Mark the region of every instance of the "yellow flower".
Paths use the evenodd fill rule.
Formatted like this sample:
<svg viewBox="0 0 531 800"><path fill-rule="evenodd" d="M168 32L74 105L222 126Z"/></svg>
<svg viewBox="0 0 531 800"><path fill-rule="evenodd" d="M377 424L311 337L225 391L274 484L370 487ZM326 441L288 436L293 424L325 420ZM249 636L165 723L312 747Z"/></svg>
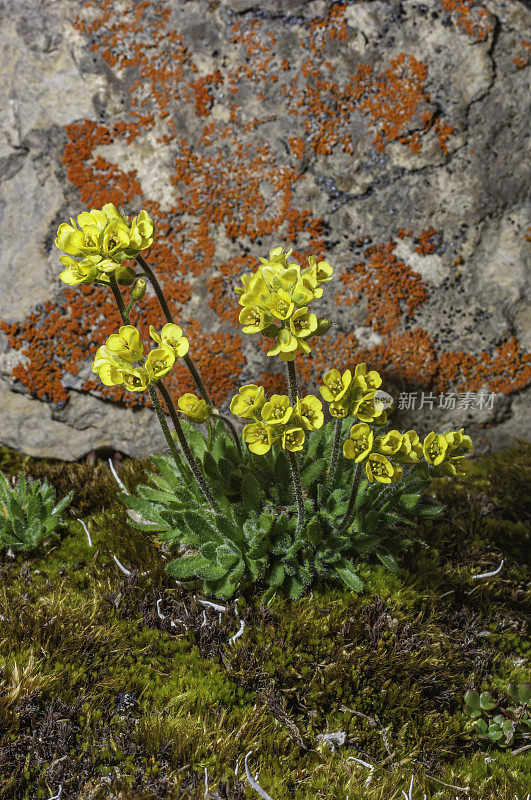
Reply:
<svg viewBox="0 0 531 800"><path fill-rule="evenodd" d="M294 360L298 346L298 341L287 328L280 329L277 337L276 344L272 349L267 352L267 356L279 355L282 360Z"/></svg>
<svg viewBox="0 0 531 800"><path fill-rule="evenodd" d="M290 401L288 396L274 394L269 401L264 404L261 410L261 416L264 422L268 425L273 425L286 424L292 415L293 409L290 405Z"/></svg>
<svg viewBox="0 0 531 800"><path fill-rule="evenodd" d="M274 440L274 435L271 428L263 423L258 422L245 425L242 433L244 441L248 444L250 451L259 455L264 454L270 450Z"/></svg>
<svg viewBox="0 0 531 800"><path fill-rule="evenodd" d="M123 381L121 369L115 364L109 361L107 361L99 366L98 373L100 379L104 385L109 386L122 385Z"/></svg>
<svg viewBox="0 0 531 800"><path fill-rule="evenodd" d="M360 462L370 454L373 446L374 434L366 423L358 423L351 427L349 437L344 443L343 448L343 453L346 458L353 459L356 463Z"/></svg>
<svg viewBox="0 0 531 800"><path fill-rule="evenodd" d="M72 226L65 223L60 224L55 241L56 246L61 250L70 255L77 256L83 256L96 255L100 253L100 247L99 243L100 233L99 229L95 225L85 226L83 230L77 229L75 221L71 218Z"/></svg>
<svg viewBox="0 0 531 800"><path fill-rule="evenodd" d="M362 378L367 390L377 390L382 385L382 379L380 375L377 371L373 370L367 373L366 369L366 365L364 362L357 365L355 369L355 378Z"/></svg>
<svg viewBox="0 0 531 800"><path fill-rule="evenodd" d="M271 294L267 301L267 307L272 316L278 319L283 320L288 319L293 312L294 308L294 305L288 292L280 288L278 291Z"/></svg>
<svg viewBox="0 0 531 800"><path fill-rule="evenodd" d="M242 331L245 333L256 333L260 331L269 324L272 317L254 305L250 304L241 309L239 316L239 321L243 326Z"/></svg>
<svg viewBox="0 0 531 800"><path fill-rule="evenodd" d="M128 369L120 369L123 384L128 391L144 391L150 383L150 378L147 370L143 367L131 367Z"/></svg>
<svg viewBox="0 0 531 800"><path fill-rule="evenodd" d="M98 275L98 270L93 261L87 258L81 261L77 261L68 255L64 255L59 258L60 263L67 268L58 275L62 281L69 285L88 284L92 283Z"/></svg>
<svg viewBox="0 0 531 800"><path fill-rule="evenodd" d="M430 432L424 440L423 447L423 453L427 462L436 466L440 464L444 461L448 447L448 443L446 439L443 435Z"/></svg>
<svg viewBox="0 0 531 800"><path fill-rule="evenodd" d="M261 266L261 273L262 277L270 289L274 292L281 290L289 292L298 283L300 272L300 266L294 263L285 268L281 264L265 265Z"/></svg>
<svg viewBox="0 0 531 800"><path fill-rule="evenodd" d="M173 349L176 357L182 357L187 354L189 347L189 343L186 337L182 336L182 329L173 323L166 323L163 327L159 335L154 327L150 325L149 332L152 339L160 346L164 345Z"/></svg>
<svg viewBox="0 0 531 800"><path fill-rule="evenodd" d="M394 465L383 455L376 453L370 453L367 459L365 467L368 480L371 484L375 481L386 484L395 483L401 480L403 472L401 465Z"/></svg>
<svg viewBox="0 0 531 800"><path fill-rule="evenodd" d="M396 455L402 463L419 463L420 458L423 454L422 444L420 442L418 434L413 430L404 432L402 444Z"/></svg>
<svg viewBox="0 0 531 800"><path fill-rule="evenodd" d="M241 296L239 302L241 306L254 305L267 310L267 302L270 295L270 290L266 283L259 273L251 276L247 275L242 276L242 282L245 288L244 291L240 292Z"/></svg>
<svg viewBox="0 0 531 800"><path fill-rule="evenodd" d="M282 448L291 452L294 452L302 450L305 438L304 430L300 427L296 426L289 426L284 431L281 438L281 444Z"/></svg>
<svg viewBox="0 0 531 800"><path fill-rule="evenodd" d="M380 424L386 419L386 413L383 403L375 397L376 391L372 390L363 396L362 401L357 404L357 409L352 413L364 422L377 422Z"/></svg>
<svg viewBox="0 0 531 800"><path fill-rule="evenodd" d="M258 258L262 265L268 265L279 264L285 267L287 267L288 262L287 261L292 252L292 247L289 251L285 252L283 247L278 246L270 250L269 255L269 259L265 259L261 257Z"/></svg>
<svg viewBox="0 0 531 800"><path fill-rule="evenodd" d="M334 368L323 375L324 386L319 387L320 392L324 400L331 403L332 402L336 403L344 397L352 381L352 376L350 370L346 369L342 376L338 370Z"/></svg>
<svg viewBox="0 0 531 800"><path fill-rule="evenodd" d="M459 450L459 454L463 454L466 452L473 452L473 444L470 435L464 435L464 430L463 428L459 431L450 431L444 434L446 440L451 451Z"/></svg>
<svg viewBox="0 0 531 800"><path fill-rule="evenodd" d="M314 299L314 292L300 279L290 291L291 298L295 306L299 308L306 306Z"/></svg>
<svg viewBox="0 0 531 800"><path fill-rule="evenodd" d="M310 337L317 327L317 317L312 313L308 313L308 307L303 307L296 310L290 319L290 328L291 332L297 339Z"/></svg>
<svg viewBox="0 0 531 800"><path fill-rule="evenodd" d="M442 473L453 477L463 476L470 467L470 462L463 456L456 456L444 461L435 469L438 471L433 474Z"/></svg>
<svg viewBox="0 0 531 800"><path fill-rule="evenodd" d="M293 417L297 419L305 430L316 430L322 427L324 420L321 401L315 395L308 395L301 399L298 399L294 410Z"/></svg>
<svg viewBox="0 0 531 800"><path fill-rule="evenodd" d="M186 393L178 399L178 406L181 412L190 420L199 424L205 422L207 418L211 415L212 411L209 407L204 399L198 397L192 393Z"/></svg>
<svg viewBox="0 0 531 800"><path fill-rule="evenodd" d="M129 233L127 225L118 219L113 219L105 228L102 235L101 251L104 256L116 260L123 260L124 252L127 248L130 242Z"/></svg>
<svg viewBox="0 0 531 800"><path fill-rule="evenodd" d="M266 401L263 387L251 384L240 387L239 394L234 396L230 405L230 411L236 416L244 418L252 418L254 414L260 412Z"/></svg>
<svg viewBox="0 0 531 800"><path fill-rule="evenodd" d="M316 262L316 257L312 255L308 258L309 264L309 270L314 274L316 279L319 284L332 280L333 276L333 268L325 261Z"/></svg>
<svg viewBox="0 0 531 800"><path fill-rule="evenodd" d="M154 233L154 223L147 211L141 210L139 214L133 218L128 232L130 241L126 251L127 255L137 255L139 251L146 249L152 244Z"/></svg>
<svg viewBox="0 0 531 800"><path fill-rule="evenodd" d="M343 401L339 401L330 403L328 410L332 417L339 419L345 419L349 414L349 408Z"/></svg>
<svg viewBox="0 0 531 800"><path fill-rule="evenodd" d="M163 345L150 351L145 362L145 367L152 381L155 381L165 376L171 369L175 362L175 350L167 345Z"/></svg>
<svg viewBox="0 0 531 800"><path fill-rule="evenodd" d="M119 328L118 334L113 334L108 337L106 344L108 351L130 362L139 361L143 355L143 346L140 340L140 335L138 330L133 325L124 325Z"/></svg>
<svg viewBox="0 0 531 800"><path fill-rule="evenodd" d="M387 455L394 455L398 453L403 444L403 435L397 430L391 430L377 440L377 445L376 449L379 453Z"/></svg>

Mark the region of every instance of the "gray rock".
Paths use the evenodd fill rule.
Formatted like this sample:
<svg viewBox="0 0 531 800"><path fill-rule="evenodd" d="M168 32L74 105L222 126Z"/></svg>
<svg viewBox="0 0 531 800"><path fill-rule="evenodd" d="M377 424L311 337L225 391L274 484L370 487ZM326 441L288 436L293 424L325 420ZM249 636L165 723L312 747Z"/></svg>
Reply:
<svg viewBox="0 0 531 800"><path fill-rule="evenodd" d="M529 264L529 68L517 69L514 59L530 36L531 12L522 1L483 0L493 25L484 40L476 41L457 26L455 16L444 14L439 0L419 4L361 0L342 9L348 41L315 35L323 49L312 65L344 88L362 62L381 76L402 53L427 67L424 96L398 129L400 136L419 135L420 147L415 150L392 136L380 150L374 138L384 123L357 107L343 119L340 136L351 135L352 151L315 152L308 143L317 132L317 120L291 114L282 86L294 79L306 102L317 78L304 74L310 53L309 26L333 8L322 0L163 0L171 15L157 53L178 52L167 35L171 29L180 34L197 69L189 78L250 68L249 80L239 79L232 95L226 81L212 88L210 116L199 116L176 84L164 117L156 97L154 125L128 143L118 135L92 152L124 172L134 171L143 193L126 210L134 214L144 201L155 201L175 233L182 224L188 236L178 245L180 264L190 255L196 216L174 210L186 185L170 180L183 138L199 156L221 153L196 188L204 194L208 180L220 196L214 203L233 202L229 217L208 228L214 251L204 251L205 273L184 275L194 294L178 315L184 326L195 318L210 335L232 331L208 305L208 279L220 276L220 266L250 252L265 256L271 247L288 241L286 222L253 242L248 235L232 239L224 226L241 215L234 195L250 193L266 205L256 218L277 212L284 198L273 180L282 170L296 168L289 206L322 219L326 256L340 275L364 258L360 237L370 237L373 244L397 242L394 254L424 280L429 298L401 322L396 333L423 328L441 353L464 351L479 359L514 337L528 350L531 343L531 312L528 300ZM69 297L59 279L58 252L53 243L58 225L85 208L78 189L68 181L62 157L67 140L65 125L87 119L106 125L131 120L133 83L140 78L138 67L119 69L91 47L98 33L82 34L71 25L75 9L67 0L0 0L0 95L3 111L0 121L0 319L8 324L21 323L44 304ZM66 404L57 405L33 398L25 385L11 377L16 365L32 365L23 347L10 348L7 336L0 332L0 442L32 455L76 459L97 448L113 448L134 456L167 449L152 410L121 408L84 389L92 352L87 352L78 374L65 363L62 384L69 394ZM486 409L428 407L397 413L396 425L413 426L424 432L435 427L465 426L477 440L479 452L503 446L524 433L530 390L497 395ZM338 279L313 310L334 320L335 333L354 332L361 347L372 348L386 341L384 335L366 324L366 302L338 307L334 296L343 287ZM265 76L278 75L278 81L262 80L253 54L240 39L233 42L233 26L255 24L266 53L270 34L275 38ZM242 337L246 362L235 384L253 382L264 370L280 368L264 356L255 337ZM247 149L266 144L273 160L256 186L236 172ZM230 125L230 106L236 102L239 125L258 119L265 120L249 133L223 139L222 128ZM415 239L397 237L401 227L416 237L431 226L436 230L433 253L419 254ZM387 387L396 400L405 391L429 392L424 385L406 384L399 374ZM436 119L453 126L445 154L437 136ZM306 155L300 160L291 155L289 139L295 135L306 141ZM212 147L199 142L206 122L216 125ZM155 19L152 8L143 10L144 34ZM92 20L97 13L97 8L76 8L75 12ZM171 118L178 136L163 142ZM338 115L334 97L323 91L322 97ZM295 247L307 247L309 234L301 232ZM144 77L143 94L152 98L148 77ZM128 52L130 41L117 43L119 52ZM425 115L432 123L423 131Z"/></svg>

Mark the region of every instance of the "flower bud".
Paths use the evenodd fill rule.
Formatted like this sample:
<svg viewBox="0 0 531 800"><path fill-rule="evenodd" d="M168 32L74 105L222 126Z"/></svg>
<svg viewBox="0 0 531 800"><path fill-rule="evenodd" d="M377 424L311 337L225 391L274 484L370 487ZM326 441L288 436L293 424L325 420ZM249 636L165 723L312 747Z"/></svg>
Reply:
<svg viewBox="0 0 531 800"><path fill-rule="evenodd" d="M319 336L324 334L328 332L332 325L332 320L325 318L320 318L317 323L317 327L313 335Z"/></svg>
<svg viewBox="0 0 531 800"><path fill-rule="evenodd" d="M115 271L115 276L118 284L125 286L130 286L135 279L135 272L133 268L129 266L122 266Z"/></svg>
<svg viewBox="0 0 531 800"><path fill-rule="evenodd" d="M131 289L130 296L132 301L137 301L141 299L144 295L146 290L147 285L145 280L140 278L136 280Z"/></svg>

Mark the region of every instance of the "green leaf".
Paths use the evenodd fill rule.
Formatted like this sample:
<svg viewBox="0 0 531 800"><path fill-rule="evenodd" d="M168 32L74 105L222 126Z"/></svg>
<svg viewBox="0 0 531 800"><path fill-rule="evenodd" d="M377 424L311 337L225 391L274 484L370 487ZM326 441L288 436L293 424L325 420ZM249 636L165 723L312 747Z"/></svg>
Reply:
<svg viewBox="0 0 531 800"><path fill-rule="evenodd" d="M277 456L275 464L275 481L281 488L291 484L291 476L289 462L287 457L283 450L280 451Z"/></svg>
<svg viewBox="0 0 531 800"><path fill-rule="evenodd" d="M313 461L317 453L317 451L323 449L319 446L323 443L323 437L325 433L325 428L324 426L319 429L310 433L308 437L309 442L307 451L306 456L306 461Z"/></svg>
<svg viewBox="0 0 531 800"><path fill-rule="evenodd" d="M272 566L269 576L268 581L271 587L277 587L281 586L284 581L285 576L285 572L284 568L282 564L277 562Z"/></svg>
<svg viewBox="0 0 531 800"><path fill-rule="evenodd" d="M214 481L221 481L221 475L216 461L210 452L206 451L203 457L203 466L205 474Z"/></svg>
<svg viewBox="0 0 531 800"><path fill-rule="evenodd" d="M497 706L497 704L494 700L492 696L489 692L482 692L479 698L479 702L481 709L486 711L491 710Z"/></svg>
<svg viewBox="0 0 531 800"><path fill-rule="evenodd" d="M317 517L313 517L308 523L305 530L308 540L316 547L319 545L322 540L323 536L323 532L320 524Z"/></svg>
<svg viewBox="0 0 531 800"><path fill-rule="evenodd" d="M399 566L394 556L389 553L383 553L379 551L376 551L376 555L383 565L392 572L396 574L400 572Z"/></svg>
<svg viewBox="0 0 531 800"><path fill-rule="evenodd" d="M420 498L420 494L414 493L404 493L399 495L398 502L401 507L406 510L409 511L413 510L418 503Z"/></svg>
<svg viewBox="0 0 531 800"><path fill-rule="evenodd" d="M324 457L308 465L301 473L301 482L302 488L307 488L313 484L324 472L327 466L327 461Z"/></svg>
<svg viewBox="0 0 531 800"><path fill-rule="evenodd" d="M354 568L350 561L343 558L339 563L335 565L335 571L347 586L354 591L358 593L362 591L363 587L363 583L354 570Z"/></svg>
<svg viewBox="0 0 531 800"><path fill-rule="evenodd" d="M415 515L424 518L435 518L444 512L446 506L442 505L438 506L430 505L422 505L416 507L415 511Z"/></svg>
<svg viewBox="0 0 531 800"><path fill-rule="evenodd" d="M242 506L248 514L252 511L259 513L260 509L261 501L260 487L255 477L250 473L246 473L243 478L242 485Z"/></svg>

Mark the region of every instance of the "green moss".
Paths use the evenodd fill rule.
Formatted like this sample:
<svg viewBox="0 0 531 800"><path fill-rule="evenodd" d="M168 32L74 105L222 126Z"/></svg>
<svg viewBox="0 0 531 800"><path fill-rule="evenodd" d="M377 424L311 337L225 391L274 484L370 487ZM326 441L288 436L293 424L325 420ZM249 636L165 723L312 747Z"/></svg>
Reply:
<svg viewBox="0 0 531 800"><path fill-rule="evenodd" d="M245 777L243 758L252 749L249 768L273 800L329 798L399 798L415 773L413 797L452 799L462 794L435 781L470 788L469 798L523 799L529 775L529 755L481 751L462 712L464 692L471 687L501 691L512 680L523 682L529 650L523 627L528 591L523 557L530 525L522 501L527 488L513 474L525 475L531 460L531 448L522 445L473 465L469 482L438 481L433 490L448 505L444 519L420 524L421 545L410 549L398 576L366 563L359 568L367 588L360 597L332 583L319 582L312 593L293 603L280 595L265 609L251 586L243 587L236 608L232 601L222 615L194 599L197 588L180 586L164 571L165 555L153 537L130 526L111 474L104 465L51 465L47 474L59 494L76 485L78 504L93 544L73 514L60 542L43 557L8 559L0 568L0 730L0 799L49 798L62 785L67 798L205 798L205 768L210 785L224 800L257 797ZM129 461L118 472L130 490L144 479L145 462ZM317 735L344 730L347 742L332 751ZM491 579L474 580L473 575L495 569L504 558L502 573ZM364 786L369 771L348 756L375 763L370 785ZM132 707L119 713L124 692L135 697ZM244 619L243 635L228 644ZM47 469L28 460L23 469ZM128 577L119 570L114 556L128 569Z"/></svg>

